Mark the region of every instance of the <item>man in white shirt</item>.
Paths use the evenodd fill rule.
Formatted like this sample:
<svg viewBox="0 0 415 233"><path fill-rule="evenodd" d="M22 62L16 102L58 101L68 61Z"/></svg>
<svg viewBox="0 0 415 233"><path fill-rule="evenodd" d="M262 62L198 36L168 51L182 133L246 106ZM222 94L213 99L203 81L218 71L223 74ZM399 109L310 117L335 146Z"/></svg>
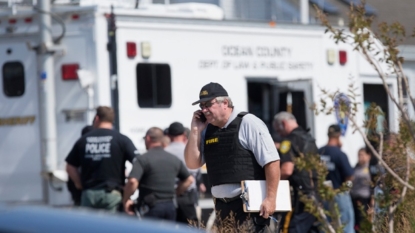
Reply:
<svg viewBox="0 0 415 233"><path fill-rule="evenodd" d="M278 185L280 178L280 169L279 156L267 127L260 119L253 115L234 109L233 103L226 90L219 83L210 83L201 88L198 101L192 104L199 104L201 109L194 112L191 124L191 130L188 142L185 149L185 158L188 168L197 169L206 163L209 180L212 185L212 194L215 198L215 209L222 221L233 213L239 226L247 221L249 214L243 211L243 203L240 197L241 191L240 180L266 180L266 197L262 203L260 213L250 213L250 217L255 228L254 232L269 232L270 217L274 212ZM204 116L207 121L202 121Z"/></svg>

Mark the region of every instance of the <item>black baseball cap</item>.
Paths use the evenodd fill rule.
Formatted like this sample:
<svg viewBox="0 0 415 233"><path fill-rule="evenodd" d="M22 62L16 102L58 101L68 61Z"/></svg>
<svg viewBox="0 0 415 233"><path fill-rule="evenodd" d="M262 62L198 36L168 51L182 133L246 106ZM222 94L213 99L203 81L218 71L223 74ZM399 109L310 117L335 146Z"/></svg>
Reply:
<svg viewBox="0 0 415 233"><path fill-rule="evenodd" d="M177 122L173 122L172 125L171 123L168 129L168 135L175 136L183 134L185 132L185 128L184 127L181 123Z"/></svg>
<svg viewBox="0 0 415 233"><path fill-rule="evenodd" d="M341 133L341 129L339 125L335 124L331 125L330 125L328 129L328 133L329 137L330 135L334 135L340 133Z"/></svg>
<svg viewBox="0 0 415 233"><path fill-rule="evenodd" d="M165 135L168 135L168 132L169 128L165 128L163 131L164 136Z"/></svg>
<svg viewBox="0 0 415 233"><path fill-rule="evenodd" d="M202 87L202 88L199 95L199 100L191 104L194 105L203 102L205 102L217 97L222 96L228 96L228 94L226 90L218 83L214 83L212 82L208 84Z"/></svg>

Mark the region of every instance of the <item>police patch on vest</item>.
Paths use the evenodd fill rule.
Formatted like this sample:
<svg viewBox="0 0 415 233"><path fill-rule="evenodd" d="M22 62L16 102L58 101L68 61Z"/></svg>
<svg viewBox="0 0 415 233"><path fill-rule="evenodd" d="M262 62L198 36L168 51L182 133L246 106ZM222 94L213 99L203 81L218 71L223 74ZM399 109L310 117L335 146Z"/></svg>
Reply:
<svg viewBox="0 0 415 233"><path fill-rule="evenodd" d="M282 142L280 146L280 152L283 154L287 153L290 150L291 146L291 142L287 140L286 140L282 141Z"/></svg>
<svg viewBox="0 0 415 233"><path fill-rule="evenodd" d="M217 138L213 138L205 140L205 144L207 145L211 144L218 143L218 138L216 137Z"/></svg>

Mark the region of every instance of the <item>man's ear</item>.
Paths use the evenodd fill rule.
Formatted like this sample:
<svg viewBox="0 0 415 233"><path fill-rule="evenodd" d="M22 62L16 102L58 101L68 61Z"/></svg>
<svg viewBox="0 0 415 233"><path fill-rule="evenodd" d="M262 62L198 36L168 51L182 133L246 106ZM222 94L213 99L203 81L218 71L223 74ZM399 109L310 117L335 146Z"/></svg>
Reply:
<svg viewBox="0 0 415 233"><path fill-rule="evenodd" d="M95 117L94 117L92 125L95 127L96 127L99 122L99 118L96 114Z"/></svg>
<svg viewBox="0 0 415 233"><path fill-rule="evenodd" d="M278 126L281 131L284 131L285 129L285 123L286 122L282 121L281 122Z"/></svg>
<svg viewBox="0 0 415 233"><path fill-rule="evenodd" d="M144 143L146 143L150 140L148 135L147 135L143 137Z"/></svg>
<svg viewBox="0 0 415 233"><path fill-rule="evenodd" d="M229 104L228 100L226 99L225 99L220 103L225 104L226 104L227 107ZM216 99L216 101L217 101L217 100Z"/></svg>

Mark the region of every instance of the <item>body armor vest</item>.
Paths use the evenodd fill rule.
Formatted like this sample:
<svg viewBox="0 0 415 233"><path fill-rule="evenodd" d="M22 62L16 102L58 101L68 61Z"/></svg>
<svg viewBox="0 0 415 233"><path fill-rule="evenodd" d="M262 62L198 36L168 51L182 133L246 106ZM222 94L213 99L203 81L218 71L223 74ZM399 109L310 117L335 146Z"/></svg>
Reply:
<svg viewBox="0 0 415 233"><path fill-rule="evenodd" d="M211 182L212 186L230 183L239 183L243 180L265 180L265 171L258 163L253 153L250 151L242 147L239 140L239 130L243 117L248 113L242 112L225 128L220 128L209 124L206 129L204 145L204 156L208 172L209 181Z"/></svg>

